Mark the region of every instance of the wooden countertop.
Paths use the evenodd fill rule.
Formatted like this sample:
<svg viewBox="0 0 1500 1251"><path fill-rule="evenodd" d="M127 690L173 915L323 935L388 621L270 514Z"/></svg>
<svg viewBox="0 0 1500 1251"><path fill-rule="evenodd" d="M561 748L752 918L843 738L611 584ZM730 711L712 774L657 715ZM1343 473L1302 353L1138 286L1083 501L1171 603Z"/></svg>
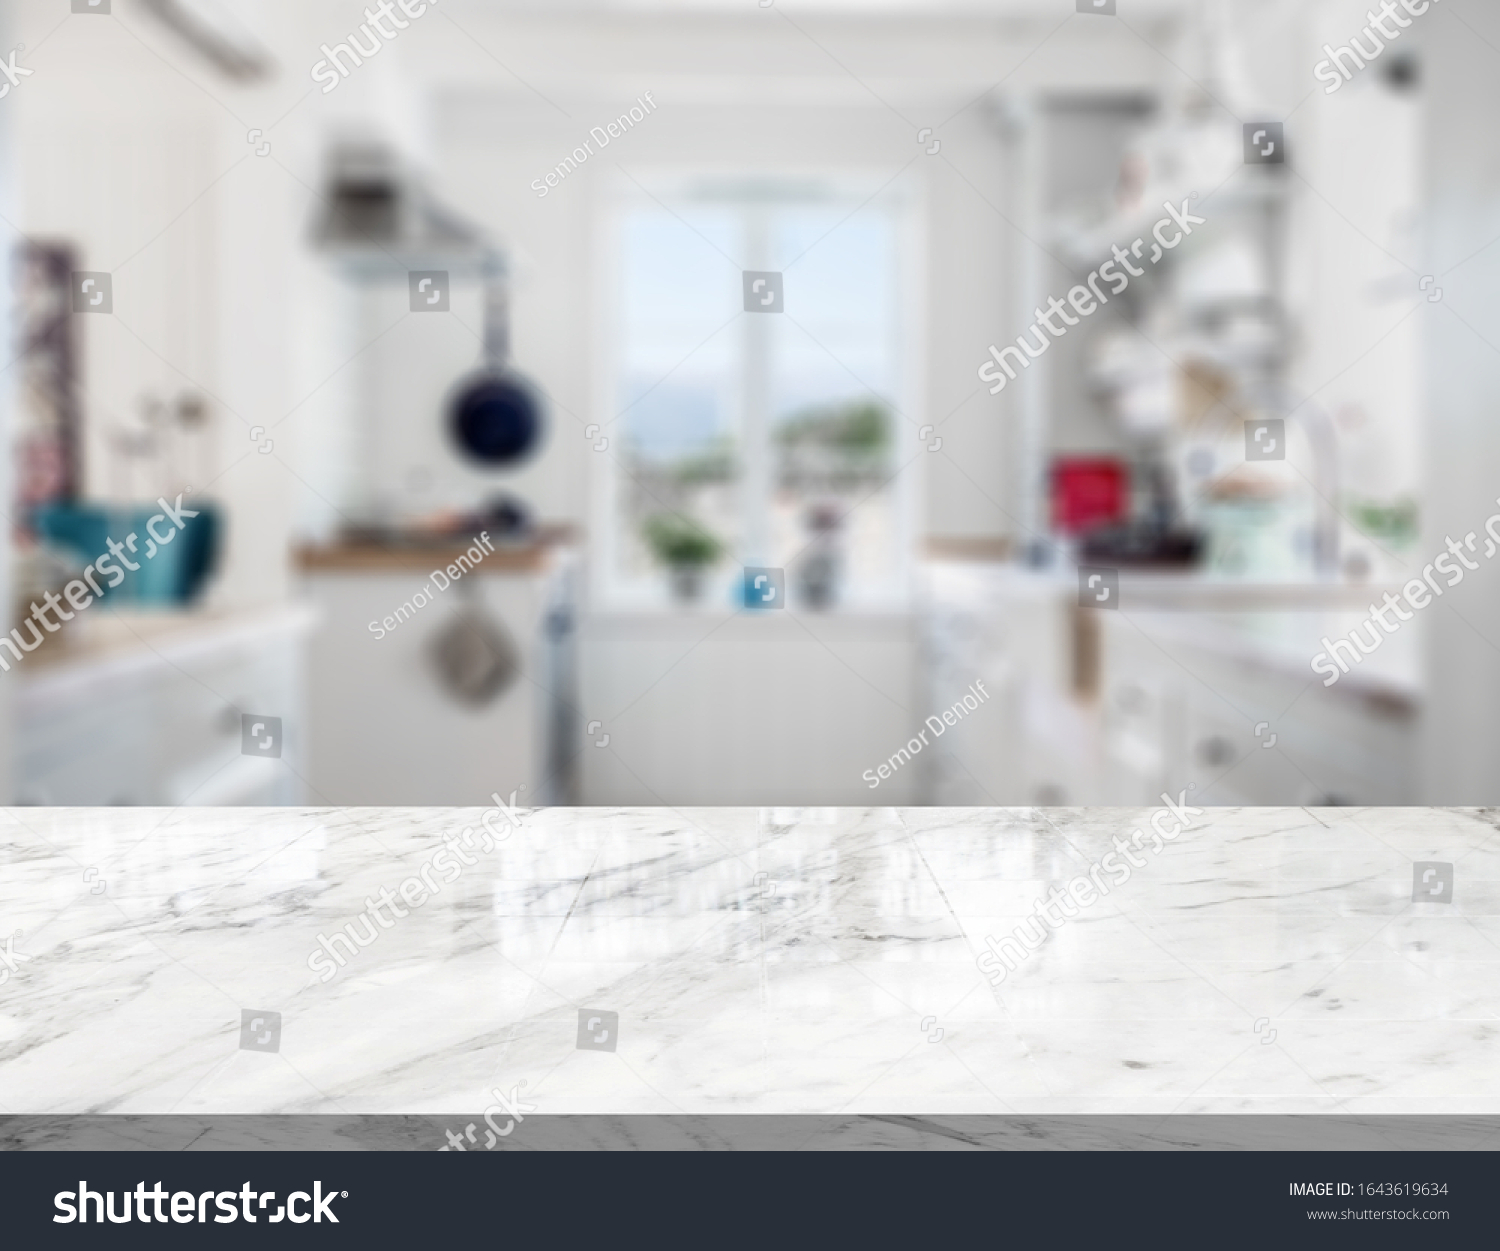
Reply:
<svg viewBox="0 0 1500 1251"><path fill-rule="evenodd" d="M331 544L299 547L293 554L297 569L304 573L379 574L410 572L426 573L449 566L473 546L458 539L414 539L396 542L339 541ZM496 542L494 551L486 553L484 560L475 566L474 573L505 574L531 573L543 570L550 550L574 540L574 528L567 525L541 526L530 539L517 543Z"/></svg>

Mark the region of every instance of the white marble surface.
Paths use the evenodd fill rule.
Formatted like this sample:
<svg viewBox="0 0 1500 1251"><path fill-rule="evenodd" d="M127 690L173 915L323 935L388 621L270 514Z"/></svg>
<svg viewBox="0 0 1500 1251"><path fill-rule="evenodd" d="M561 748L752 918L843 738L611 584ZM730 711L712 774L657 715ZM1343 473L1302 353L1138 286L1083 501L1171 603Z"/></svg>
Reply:
<svg viewBox="0 0 1500 1251"><path fill-rule="evenodd" d="M1055 931L1020 969L993 987L975 965L986 934L1006 934L1046 889L1083 872L1147 814L1123 809L541 810L428 902L396 921L326 984L307 965L318 938L355 919L382 886L393 890L480 815L476 810L275 810L19 809L0 812L0 940L20 929L17 966L0 987L0 1113L400 1113L466 1116L517 1084L537 1113L630 1113L1500 1113L1500 814L1473 809L1211 809L1110 895ZM1412 863L1424 859L1456 864L1453 904L1412 904ZM242 1008L283 1013L279 1053L239 1049ZM617 1051L578 1050L578 1011L619 1012Z"/></svg>

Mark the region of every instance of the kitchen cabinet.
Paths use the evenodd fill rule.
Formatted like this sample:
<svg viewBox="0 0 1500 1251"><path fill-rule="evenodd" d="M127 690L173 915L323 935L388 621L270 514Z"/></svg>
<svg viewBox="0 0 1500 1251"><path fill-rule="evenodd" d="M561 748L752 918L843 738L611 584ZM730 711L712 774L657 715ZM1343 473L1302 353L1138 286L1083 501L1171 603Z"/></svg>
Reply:
<svg viewBox="0 0 1500 1251"><path fill-rule="evenodd" d="M1108 793L1144 803L1193 783L1197 800L1220 804L1396 804L1412 802L1416 786L1418 703L1415 685L1393 672L1360 675L1370 680L1325 686L1307 665L1326 617L1319 613L1270 610L1223 619L1200 613L1101 613L1101 706ZM1250 632L1277 616L1308 619L1288 634L1309 640L1277 655L1254 645Z"/></svg>
<svg viewBox="0 0 1500 1251"><path fill-rule="evenodd" d="M1360 599L1381 598L1378 588L1318 585L1243 588L1194 578L1121 580L1121 611L1077 608L1072 578L1008 567L950 564L929 570L928 672L933 702L981 674L997 695L984 742L946 735L929 772L932 803L1151 805L1190 786L1194 802L1218 805L1412 804L1418 794L1421 622L1411 623L1331 688L1308 667L1322 636L1347 633L1347 610Z"/></svg>
<svg viewBox="0 0 1500 1251"><path fill-rule="evenodd" d="M581 717L599 723L582 748L579 764L583 802L593 805L895 805L916 802L932 748L922 749L872 788L865 776L910 743L934 708L919 699L917 627L913 614L903 611L750 611L704 606L671 612L593 612L582 619L579 642Z"/></svg>
<svg viewBox="0 0 1500 1251"><path fill-rule="evenodd" d="M1052 581L1009 566L960 562L935 562L926 567L924 623L927 701L931 708L947 707L972 681L983 680L993 696L981 713L943 737L927 766L926 800L937 805L1056 805L1092 802L1099 771L1098 714L1091 700L1075 698L1079 624L1074 611Z"/></svg>
<svg viewBox="0 0 1500 1251"><path fill-rule="evenodd" d="M395 549L326 549L301 553L303 591L319 612L319 624L310 642L308 750L310 790L319 804L490 806L494 792L506 799L519 787L522 805L536 804L544 782L547 737L561 692L548 660L541 628L551 592L551 562L540 547L515 553L502 548L446 589L435 592L428 571L450 564L453 555ZM440 680L433 663L433 646L467 600L478 606L513 646L520 667L511 682L489 701L476 707L453 697ZM430 596L429 602L385 628L400 607Z"/></svg>
<svg viewBox="0 0 1500 1251"><path fill-rule="evenodd" d="M277 805L303 802L301 684L304 640L313 618L305 608L284 607L253 612L116 616L92 621L73 644L18 675L19 803L25 805ZM280 759L242 754L241 712L280 718L284 730Z"/></svg>

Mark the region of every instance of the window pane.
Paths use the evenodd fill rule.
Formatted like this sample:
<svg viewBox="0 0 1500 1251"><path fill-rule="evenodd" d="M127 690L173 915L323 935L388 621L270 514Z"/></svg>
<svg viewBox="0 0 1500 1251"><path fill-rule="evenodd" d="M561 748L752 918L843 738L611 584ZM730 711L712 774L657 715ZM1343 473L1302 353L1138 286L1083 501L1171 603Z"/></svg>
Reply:
<svg viewBox="0 0 1500 1251"><path fill-rule="evenodd" d="M838 597L889 585L899 573L901 548L896 531L893 446L896 427L895 397L899 392L897 281L895 223L887 211L870 206L850 217L848 204L782 210L773 229L774 254L786 258L787 317L778 319L773 334L771 394L775 473L772 532L777 563L793 567L793 583L814 599L821 588Z"/></svg>
<svg viewBox="0 0 1500 1251"><path fill-rule="evenodd" d="M733 325L740 277L725 257L738 252L740 224L732 211L688 207L675 214L656 207L629 211L623 220L620 364L617 403L621 415L615 425L621 440L619 572L630 580L657 576L659 566L646 541L643 526L654 515L678 511L730 549L738 545L741 524L737 388L738 346Z"/></svg>

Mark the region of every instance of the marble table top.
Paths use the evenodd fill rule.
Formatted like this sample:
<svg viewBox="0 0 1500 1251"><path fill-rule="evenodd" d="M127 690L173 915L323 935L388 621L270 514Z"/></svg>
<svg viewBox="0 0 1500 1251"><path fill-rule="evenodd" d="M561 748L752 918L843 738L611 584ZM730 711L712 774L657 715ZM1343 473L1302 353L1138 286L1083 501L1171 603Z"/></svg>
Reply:
<svg viewBox="0 0 1500 1251"><path fill-rule="evenodd" d="M0 810L0 1113L469 1115L504 1092L525 1114L764 1113L908 1115L1277 1113L1490 1115L1500 1113L1500 815L1485 809L1208 809L1170 842L1128 841L1153 813L1120 809L521 809L518 827L470 809L28 809ZM1124 881L1052 923L1036 919L1034 901L1108 863L1119 837L1141 862ZM1028 918L1035 945L1011 970L983 957Z"/></svg>

